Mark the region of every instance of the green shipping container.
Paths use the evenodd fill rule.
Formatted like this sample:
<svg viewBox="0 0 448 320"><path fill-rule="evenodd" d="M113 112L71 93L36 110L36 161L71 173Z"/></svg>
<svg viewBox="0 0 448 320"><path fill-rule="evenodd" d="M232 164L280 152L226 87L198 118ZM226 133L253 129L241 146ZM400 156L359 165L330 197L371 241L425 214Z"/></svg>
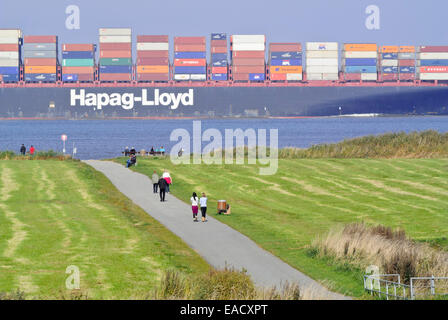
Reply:
<svg viewBox="0 0 448 320"><path fill-rule="evenodd" d="M132 59L130 58L101 58L100 61L100 65L108 66L109 65L113 66L114 65L132 65Z"/></svg>
<svg viewBox="0 0 448 320"><path fill-rule="evenodd" d="M94 66L94 59L63 59L62 67L90 67Z"/></svg>

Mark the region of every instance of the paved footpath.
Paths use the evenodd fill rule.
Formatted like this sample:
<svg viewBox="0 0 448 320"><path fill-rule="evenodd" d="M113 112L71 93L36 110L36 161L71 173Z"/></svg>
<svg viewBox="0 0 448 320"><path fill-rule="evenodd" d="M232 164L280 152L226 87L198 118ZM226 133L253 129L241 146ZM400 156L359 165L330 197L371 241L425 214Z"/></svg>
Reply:
<svg viewBox="0 0 448 320"><path fill-rule="evenodd" d="M344 299L348 298L328 291L315 281L260 247L256 243L232 228L208 215L207 222L193 222L191 206L167 193L166 202L160 202L159 194L153 194L153 186L151 181L147 176L132 171L119 164L109 161L88 160L84 162L103 173L117 188L121 192L180 238L203 257L209 264L216 268L221 269L226 266L232 266L238 270L245 269L256 284L264 287L279 286L286 281L299 283L302 288L313 288L310 290L329 299ZM214 214L214 208L209 208L209 213Z"/></svg>

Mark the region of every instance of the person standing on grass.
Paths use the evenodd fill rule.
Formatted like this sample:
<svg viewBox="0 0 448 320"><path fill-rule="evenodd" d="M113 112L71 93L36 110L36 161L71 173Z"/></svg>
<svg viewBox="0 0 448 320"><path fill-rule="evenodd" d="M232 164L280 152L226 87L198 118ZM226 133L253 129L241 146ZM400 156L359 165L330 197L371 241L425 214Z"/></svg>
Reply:
<svg viewBox="0 0 448 320"><path fill-rule="evenodd" d="M156 171L154 170L152 177L153 187L153 193L158 193L158 187L159 177Z"/></svg>
<svg viewBox="0 0 448 320"><path fill-rule="evenodd" d="M172 178L170 176L169 172L166 170L164 170L164 172L162 176L165 179L167 183L167 192L170 193L170 186L172 183Z"/></svg>
<svg viewBox="0 0 448 320"><path fill-rule="evenodd" d="M200 201L200 204L202 216L202 222L206 222L208 220L206 220L207 202L207 198L205 193L203 191L202 196L199 201Z"/></svg>
<svg viewBox="0 0 448 320"><path fill-rule="evenodd" d="M166 181L163 177L159 179L158 184L160 196L160 201L163 202L165 201L165 192L166 194L167 183Z"/></svg>
<svg viewBox="0 0 448 320"><path fill-rule="evenodd" d="M190 200L191 200L192 205L192 210L194 222L195 222L199 221L197 220L198 208L198 204L199 200L196 193L194 191Z"/></svg>
<svg viewBox="0 0 448 320"><path fill-rule="evenodd" d="M23 155L27 154L26 153L26 148L23 143L20 149L20 153Z"/></svg>
<svg viewBox="0 0 448 320"><path fill-rule="evenodd" d="M32 144L29 150L30 155L33 156L34 155L35 149L33 146Z"/></svg>

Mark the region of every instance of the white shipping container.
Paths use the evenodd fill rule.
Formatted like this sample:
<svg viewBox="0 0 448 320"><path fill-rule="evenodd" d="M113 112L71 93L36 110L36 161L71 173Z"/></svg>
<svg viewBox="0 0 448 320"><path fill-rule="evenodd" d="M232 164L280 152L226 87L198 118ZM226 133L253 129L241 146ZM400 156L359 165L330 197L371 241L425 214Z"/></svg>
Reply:
<svg viewBox="0 0 448 320"><path fill-rule="evenodd" d="M323 80L323 74L321 73L307 73L307 80Z"/></svg>
<svg viewBox="0 0 448 320"><path fill-rule="evenodd" d="M206 74L191 74L190 77L191 80L199 80L201 81L206 80Z"/></svg>
<svg viewBox="0 0 448 320"><path fill-rule="evenodd" d="M19 42L19 38L13 37L0 37L0 44L18 44Z"/></svg>
<svg viewBox="0 0 448 320"><path fill-rule="evenodd" d="M6 59L0 58L0 67L14 67L19 66L19 60L17 59Z"/></svg>
<svg viewBox="0 0 448 320"><path fill-rule="evenodd" d="M306 66L338 66L338 59L332 58L324 59L326 58L307 58L306 61Z"/></svg>
<svg viewBox="0 0 448 320"><path fill-rule="evenodd" d="M361 73L361 80L368 81L376 81L377 79L377 73Z"/></svg>
<svg viewBox="0 0 448 320"><path fill-rule="evenodd" d="M234 43L232 47L233 51L264 51L265 49L265 44L263 43Z"/></svg>
<svg viewBox="0 0 448 320"><path fill-rule="evenodd" d="M19 59L19 53L16 51L0 51L0 59L12 59L16 60Z"/></svg>
<svg viewBox="0 0 448 320"><path fill-rule="evenodd" d="M306 69L307 73L338 73L338 66L307 66Z"/></svg>
<svg viewBox="0 0 448 320"><path fill-rule="evenodd" d="M99 42L102 43L130 43L131 41L131 36L100 36L99 38Z"/></svg>
<svg viewBox="0 0 448 320"><path fill-rule="evenodd" d="M336 42L307 42L306 45L306 50L309 51L313 50L314 51L337 51L338 49L338 43Z"/></svg>
<svg viewBox="0 0 448 320"><path fill-rule="evenodd" d="M99 31L99 35L102 36L131 36L132 34L132 29L130 28L100 28Z"/></svg>
<svg viewBox="0 0 448 320"><path fill-rule="evenodd" d="M448 73L420 73L419 76L420 80L448 80Z"/></svg>
<svg viewBox="0 0 448 320"><path fill-rule="evenodd" d="M322 75L322 80L335 81L339 79L339 74L337 73L325 73L323 74Z"/></svg>
<svg viewBox="0 0 448 320"><path fill-rule="evenodd" d="M448 59L448 52L433 52L429 53L429 52L427 53L419 53L418 58L421 59L435 59L433 60L442 59Z"/></svg>
<svg viewBox="0 0 448 320"><path fill-rule="evenodd" d="M286 75L286 80L289 81L298 81L302 80L302 73L289 73L287 74Z"/></svg>
<svg viewBox="0 0 448 320"><path fill-rule="evenodd" d="M344 51L343 53L343 57L348 58L377 58L378 56L377 52L375 51Z"/></svg>
<svg viewBox="0 0 448 320"><path fill-rule="evenodd" d="M233 44L238 43L264 43L266 42L266 38L265 35L232 35L232 40Z"/></svg>
<svg viewBox="0 0 448 320"><path fill-rule="evenodd" d="M190 75L188 74L175 74L174 76L174 80L188 80L190 79Z"/></svg>
<svg viewBox="0 0 448 320"><path fill-rule="evenodd" d="M309 58L338 58L339 54L338 56L339 52L337 51L307 51L306 53L306 57Z"/></svg>
<svg viewBox="0 0 448 320"><path fill-rule="evenodd" d="M390 59L392 60L387 59L385 60L381 60L381 66L385 66L384 67L388 66L397 67L398 65L398 60Z"/></svg>
<svg viewBox="0 0 448 320"><path fill-rule="evenodd" d="M0 29L0 37L13 38L22 38L22 31L18 29Z"/></svg>
<svg viewBox="0 0 448 320"><path fill-rule="evenodd" d="M157 50L155 51L164 50L169 50L169 43L159 43L153 42L151 43L137 43L137 50L140 51L150 51Z"/></svg>

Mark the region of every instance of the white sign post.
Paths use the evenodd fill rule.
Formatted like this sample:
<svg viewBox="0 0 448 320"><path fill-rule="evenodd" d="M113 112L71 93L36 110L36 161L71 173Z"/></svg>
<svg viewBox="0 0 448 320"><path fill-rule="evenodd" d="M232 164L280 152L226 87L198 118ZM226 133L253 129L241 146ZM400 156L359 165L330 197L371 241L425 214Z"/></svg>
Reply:
<svg viewBox="0 0 448 320"><path fill-rule="evenodd" d="M66 150L65 147L65 143L67 139L67 135L63 134L62 136L61 134L61 139L63 142L63 152L65 155Z"/></svg>

